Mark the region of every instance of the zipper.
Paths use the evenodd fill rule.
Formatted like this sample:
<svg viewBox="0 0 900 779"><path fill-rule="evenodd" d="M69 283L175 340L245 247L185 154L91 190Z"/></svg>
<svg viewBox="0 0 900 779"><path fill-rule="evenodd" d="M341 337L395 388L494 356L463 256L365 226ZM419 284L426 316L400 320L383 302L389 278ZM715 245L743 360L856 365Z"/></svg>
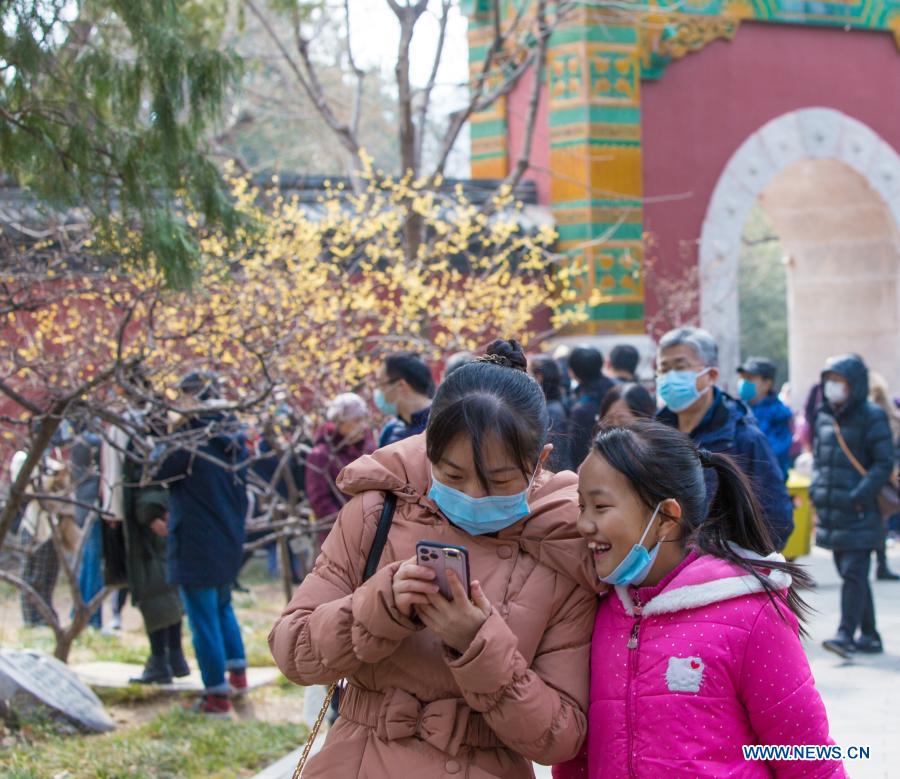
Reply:
<svg viewBox="0 0 900 779"><path fill-rule="evenodd" d="M633 712L635 697L633 681L637 670L639 631L642 615L642 606L635 592L634 614L635 619L627 645L628 651L628 661L626 713L626 724L628 736L627 748L629 777L636 778L637 776L633 762Z"/></svg>

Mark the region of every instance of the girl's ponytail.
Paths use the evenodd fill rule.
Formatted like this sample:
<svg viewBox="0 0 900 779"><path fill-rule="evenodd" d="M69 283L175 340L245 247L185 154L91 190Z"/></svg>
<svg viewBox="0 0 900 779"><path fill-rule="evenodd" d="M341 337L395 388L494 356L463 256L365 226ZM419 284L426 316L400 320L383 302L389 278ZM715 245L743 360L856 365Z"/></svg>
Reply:
<svg viewBox="0 0 900 779"><path fill-rule="evenodd" d="M730 456L699 448L698 455L701 466L713 470L717 478L717 488L707 516L694 531L693 543L701 551L730 561L745 569L761 583L771 600L783 599L801 623L800 632L805 635L802 622L810 608L797 593L797 588L810 588L814 583L803 568L792 563L763 559L753 559L737 554L735 546L755 553L765 559L776 550L761 508L749 479ZM772 585L766 574L772 570L784 571L792 577L792 585L784 595Z"/></svg>
<svg viewBox="0 0 900 779"><path fill-rule="evenodd" d="M698 449L698 455L701 465L714 471L718 482L716 492L709 509L707 520L700 525L697 531L697 539L701 546L710 545L710 551L726 547L729 541L764 556L776 551L759 503L749 480L730 456L711 452L705 449Z"/></svg>

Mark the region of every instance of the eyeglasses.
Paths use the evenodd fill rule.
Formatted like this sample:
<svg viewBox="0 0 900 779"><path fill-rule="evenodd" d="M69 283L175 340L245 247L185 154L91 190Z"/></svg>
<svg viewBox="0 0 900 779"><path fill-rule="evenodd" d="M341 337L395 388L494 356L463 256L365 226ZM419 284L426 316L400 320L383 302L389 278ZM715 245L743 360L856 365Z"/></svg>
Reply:
<svg viewBox="0 0 900 779"><path fill-rule="evenodd" d="M381 381L376 381L375 386L378 388L383 389L399 381L399 377L394 379L388 379Z"/></svg>

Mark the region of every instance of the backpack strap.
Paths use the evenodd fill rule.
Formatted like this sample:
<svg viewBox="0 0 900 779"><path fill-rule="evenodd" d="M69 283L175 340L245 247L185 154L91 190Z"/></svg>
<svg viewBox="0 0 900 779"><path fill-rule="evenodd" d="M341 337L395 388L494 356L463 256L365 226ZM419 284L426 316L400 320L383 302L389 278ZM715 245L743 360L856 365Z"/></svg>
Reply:
<svg viewBox="0 0 900 779"><path fill-rule="evenodd" d="M368 580L376 571L386 544L396 507L397 497L394 492L386 492L381 513L371 548L367 557L363 575L363 581Z"/></svg>

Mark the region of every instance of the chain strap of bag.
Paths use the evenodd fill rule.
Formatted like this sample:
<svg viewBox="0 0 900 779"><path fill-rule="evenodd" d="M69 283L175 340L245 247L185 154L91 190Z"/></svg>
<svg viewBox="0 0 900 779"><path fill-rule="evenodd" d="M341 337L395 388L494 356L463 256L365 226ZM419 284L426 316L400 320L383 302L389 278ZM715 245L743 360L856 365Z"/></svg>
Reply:
<svg viewBox="0 0 900 779"><path fill-rule="evenodd" d="M385 498L372 546L368 554L363 574L363 582L369 579L377 570L388 536L392 522L397 500L396 493L387 492ZM292 775L292 779L300 779L302 773L314 742L320 730L338 686L338 682L333 682L329 686L323 703L314 724L309 733L297 764Z"/></svg>
<svg viewBox="0 0 900 779"><path fill-rule="evenodd" d="M881 489L876 497L877 506L883 518L893 515L900 509L900 497L898 497L898 474L895 467L887 482ZM868 474L867 470L851 451L842 434L838 421L834 418L833 423L834 430L839 446L854 468L864 477Z"/></svg>

